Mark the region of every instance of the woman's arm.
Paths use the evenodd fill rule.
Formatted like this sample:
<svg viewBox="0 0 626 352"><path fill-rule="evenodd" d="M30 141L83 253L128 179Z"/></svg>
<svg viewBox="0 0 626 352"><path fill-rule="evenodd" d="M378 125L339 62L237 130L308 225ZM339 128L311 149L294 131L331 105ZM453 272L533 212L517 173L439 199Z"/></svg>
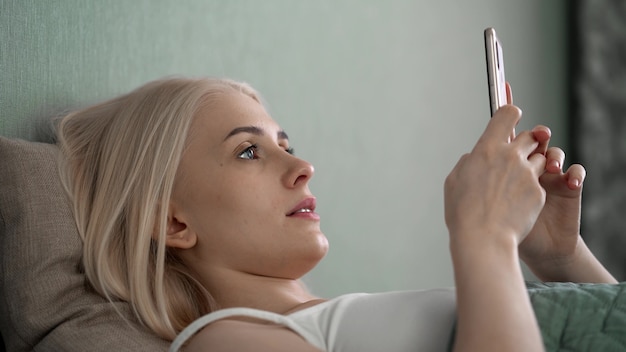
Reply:
<svg viewBox="0 0 626 352"><path fill-rule="evenodd" d="M445 217L450 236L450 248L454 267L457 292L457 330L454 351L543 351L543 341L527 293L518 259L518 246L534 224L544 204L545 193L539 182L539 178L545 167L545 156L535 151L546 144L549 134L541 142L529 131L523 132L509 143L508 139L521 116L520 110L508 104L496 112L472 152L462 157L445 181Z"/></svg>
<svg viewBox="0 0 626 352"><path fill-rule="evenodd" d="M457 293L457 313L458 317L454 351L543 351L543 345L539 328L527 292L517 257L516 243L512 241L508 244L485 246L458 245L451 248L453 260Z"/></svg>

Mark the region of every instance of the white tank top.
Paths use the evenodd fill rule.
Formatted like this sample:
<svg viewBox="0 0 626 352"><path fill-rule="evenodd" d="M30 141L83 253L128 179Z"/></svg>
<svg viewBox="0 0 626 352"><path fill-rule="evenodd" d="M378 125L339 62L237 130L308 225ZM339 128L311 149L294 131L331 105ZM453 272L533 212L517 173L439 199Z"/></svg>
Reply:
<svg viewBox="0 0 626 352"><path fill-rule="evenodd" d="M319 349L330 352L362 352L445 351L449 350L456 316L455 290L450 288L413 291L402 291L372 294L357 293L344 295L302 310L286 315L248 308L231 308L219 310L197 319L179 334L170 347L169 352L177 352L187 340L205 326L215 321L229 317L251 317L285 326Z"/></svg>

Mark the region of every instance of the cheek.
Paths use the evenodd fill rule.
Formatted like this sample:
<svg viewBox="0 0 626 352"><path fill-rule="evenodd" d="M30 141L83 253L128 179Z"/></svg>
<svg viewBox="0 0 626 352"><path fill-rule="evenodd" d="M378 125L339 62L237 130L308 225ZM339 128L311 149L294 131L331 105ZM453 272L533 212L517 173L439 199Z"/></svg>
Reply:
<svg viewBox="0 0 626 352"><path fill-rule="evenodd" d="M190 194L187 211L193 214L192 218L193 226L197 232L204 235L231 236L242 236L246 234L251 237L254 232L261 231L265 228L278 225L272 219L278 220L281 213L279 201L270 198L269 194L264 194L263 189L225 183L221 183L222 187L206 187Z"/></svg>

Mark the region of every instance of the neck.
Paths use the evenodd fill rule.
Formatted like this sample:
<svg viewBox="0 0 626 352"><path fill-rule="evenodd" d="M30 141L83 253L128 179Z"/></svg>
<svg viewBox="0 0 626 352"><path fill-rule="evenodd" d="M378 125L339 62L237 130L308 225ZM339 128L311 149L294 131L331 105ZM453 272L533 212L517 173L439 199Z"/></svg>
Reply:
<svg viewBox="0 0 626 352"><path fill-rule="evenodd" d="M213 296L220 308L242 307L253 308L283 314L290 313L322 301L310 293L300 279L289 279L268 277L228 270L217 270L201 278L201 282Z"/></svg>

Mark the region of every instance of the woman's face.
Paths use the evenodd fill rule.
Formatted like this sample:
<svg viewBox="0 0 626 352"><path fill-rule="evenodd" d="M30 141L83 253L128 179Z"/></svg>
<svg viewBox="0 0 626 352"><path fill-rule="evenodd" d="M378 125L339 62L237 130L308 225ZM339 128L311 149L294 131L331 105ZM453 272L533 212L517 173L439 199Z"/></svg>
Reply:
<svg viewBox="0 0 626 352"><path fill-rule="evenodd" d="M320 229L319 216L315 211L315 199L309 190L308 183L314 172L313 165L292 155L287 136L259 103L248 96L236 91L222 94L201 111L192 123L188 144L179 167L170 206L170 216L176 219L178 228L197 240L191 249L193 264L221 270L232 270L272 277L297 279L313 268L327 252L328 242Z"/></svg>

